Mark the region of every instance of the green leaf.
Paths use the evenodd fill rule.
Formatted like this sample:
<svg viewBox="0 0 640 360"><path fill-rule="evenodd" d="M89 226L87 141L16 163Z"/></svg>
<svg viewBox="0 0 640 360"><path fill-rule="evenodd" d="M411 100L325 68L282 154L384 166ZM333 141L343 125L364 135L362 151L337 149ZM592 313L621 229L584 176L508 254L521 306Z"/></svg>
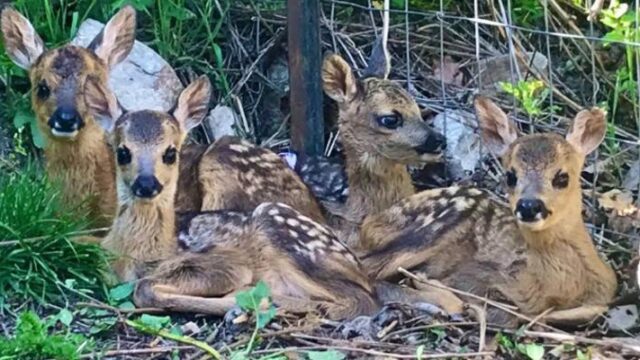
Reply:
<svg viewBox="0 0 640 360"><path fill-rule="evenodd" d="M30 127L33 140L36 147L42 149L46 144L46 142L40 130L35 121L31 123L31 127Z"/></svg>
<svg viewBox="0 0 640 360"><path fill-rule="evenodd" d="M425 346L423 345L421 345L417 347L416 352L416 357L418 360L422 360L422 355L423 357Z"/></svg>
<svg viewBox="0 0 640 360"><path fill-rule="evenodd" d="M542 360L544 356L545 352L544 347L541 345L533 343L526 344L518 344L517 348L519 352L527 356L531 360Z"/></svg>
<svg viewBox="0 0 640 360"><path fill-rule="evenodd" d="M621 42L625 40L624 34L620 29L616 29L614 30L609 32L602 37L602 40L606 43L617 42Z"/></svg>
<svg viewBox="0 0 640 360"><path fill-rule="evenodd" d="M68 327L69 327L71 323L73 320L73 314L67 309L61 309L57 316L58 320L63 324Z"/></svg>
<svg viewBox="0 0 640 360"><path fill-rule="evenodd" d="M265 311L260 311L256 314L257 318L256 323L257 321L257 327L261 329L265 327L276 315L276 309L272 304L269 309Z"/></svg>
<svg viewBox="0 0 640 360"><path fill-rule="evenodd" d="M154 329L158 330L163 328L168 324L169 324L171 320L169 316L157 316L145 314L143 314L140 318L139 320L142 324Z"/></svg>
<svg viewBox="0 0 640 360"><path fill-rule="evenodd" d="M19 129L24 127L28 124L35 122L35 117L31 113L19 110L18 110L15 115L13 119L13 123L15 128Z"/></svg>
<svg viewBox="0 0 640 360"><path fill-rule="evenodd" d="M118 309L128 311L126 310L131 310L135 309L135 305L130 301L126 301L118 305Z"/></svg>
<svg viewBox="0 0 640 360"><path fill-rule="evenodd" d="M123 300L131 296L134 290L134 285L131 281L126 283L123 283L113 288L109 292L109 298L113 301L118 302Z"/></svg>
<svg viewBox="0 0 640 360"><path fill-rule="evenodd" d="M346 356L342 353L338 351L334 350L330 350L326 351L308 351L307 354L309 360L341 360L345 359Z"/></svg>

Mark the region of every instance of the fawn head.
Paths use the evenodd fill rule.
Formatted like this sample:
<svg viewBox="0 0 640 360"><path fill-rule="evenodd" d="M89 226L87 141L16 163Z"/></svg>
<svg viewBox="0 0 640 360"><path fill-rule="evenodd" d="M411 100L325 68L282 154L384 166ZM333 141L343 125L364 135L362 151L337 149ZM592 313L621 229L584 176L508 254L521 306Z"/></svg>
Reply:
<svg viewBox="0 0 640 360"><path fill-rule="evenodd" d="M476 97L475 107L480 126L483 141L491 152L502 158L502 163L506 172L505 179L508 190L510 206L520 225L533 231L544 230L570 217L581 216L581 197L580 176L586 155L595 150L604 138L606 130L605 114L601 109L595 108L580 111L575 117L566 137L551 133L528 135L518 138L516 126L499 107L486 97Z"/></svg>
<svg viewBox="0 0 640 360"><path fill-rule="evenodd" d="M444 137L431 128L423 121L419 107L411 95L398 84L388 79L388 62L380 59L369 59L370 66L362 79L357 79L351 68L344 59L337 55L330 55L324 59L322 71L323 88L326 94L338 103L340 116L339 125L345 146L349 145L361 158L380 157L404 163L412 163L438 159L445 144ZM372 57L383 55L383 51L374 51Z"/></svg>
<svg viewBox="0 0 640 360"><path fill-rule="evenodd" d="M184 140L191 129L200 124L206 114L211 94L211 84L206 76L202 76L187 87L180 95L174 110L170 113L147 110L124 113L120 108L113 93L97 78L89 77L85 89L85 100L88 107L95 115L95 119L109 132L109 142L114 150L117 164L116 179L119 201L125 203L139 200L151 202L164 192L172 202L178 179L178 158Z"/></svg>
<svg viewBox="0 0 640 360"><path fill-rule="evenodd" d="M32 106L36 115L41 132L48 140L59 141L75 140L83 133L83 129L97 128L84 102L82 94L87 78L92 77L107 85L109 69L125 59L133 47L135 39L136 13L132 7L126 6L116 13L91 43L87 49L69 44L58 48L48 50L30 22L23 15L11 8L5 8L1 15L1 27L6 51L15 64L29 72L31 87Z"/></svg>

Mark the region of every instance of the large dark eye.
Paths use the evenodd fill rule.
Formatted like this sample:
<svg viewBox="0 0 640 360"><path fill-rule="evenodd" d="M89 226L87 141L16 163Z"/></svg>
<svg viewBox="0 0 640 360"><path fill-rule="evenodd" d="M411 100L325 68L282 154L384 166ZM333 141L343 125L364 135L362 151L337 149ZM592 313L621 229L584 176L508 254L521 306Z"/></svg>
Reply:
<svg viewBox="0 0 640 360"><path fill-rule="evenodd" d="M175 163L177 155L177 150L173 147L169 147L164 153L162 158L164 163L168 165L173 164Z"/></svg>
<svg viewBox="0 0 640 360"><path fill-rule="evenodd" d="M555 175L552 181L552 186L557 189L563 189L567 187L569 183L569 176L568 174L564 172L558 171Z"/></svg>
<svg viewBox="0 0 640 360"><path fill-rule="evenodd" d="M517 177L516 173L514 169L510 169L506 174L506 180L507 186L511 187L512 188L516 186L517 182Z"/></svg>
<svg viewBox="0 0 640 360"><path fill-rule="evenodd" d="M38 85L36 91L38 97L42 100L46 100L50 95L50 90L48 86L45 81L41 81Z"/></svg>
<svg viewBox="0 0 640 360"><path fill-rule="evenodd" d="M391 114L393 115L386 115L377 117L377 121L379 125L389 129L395 129L403 125L402 117L400 115L396 114Z"/></svg>
<svg viewBox="0 0 640 360"><path fill-rule="evenodd" d="M130 163L131 163L132 158L129 149L123 146L124 147L119 147L116 152L117 159L117 163L120 165L126 165Z"/></svg>

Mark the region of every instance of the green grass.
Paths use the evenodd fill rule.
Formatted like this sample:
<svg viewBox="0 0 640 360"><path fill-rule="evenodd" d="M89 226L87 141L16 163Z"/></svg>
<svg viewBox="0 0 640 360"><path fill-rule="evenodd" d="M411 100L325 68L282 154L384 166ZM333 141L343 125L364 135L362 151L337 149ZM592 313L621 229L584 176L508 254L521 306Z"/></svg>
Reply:
<svg viewBox="0 0 640 360"><path fill-rule="evenodd" d="M34 300L38 302L62 302L71 293L89 292L103 289L100 279L107 268L107 258L99 246L72 243L69 238L86 227L89 221L82 215L84 207L70 208L63 206L58 187L47 181L42 172L30 163L24 170L8 173L0 173L0 259L0 304L11 301Z"/></svg>
<svg viewBox="0 0 640 360"><path fill-rule="evenodd" d="M6 338L0 338L0 359L5 360L14 360L23 359L38 360L42 359L69 360L79 359L79 354L91 348L92 342L83 336L69 332L54 334L49 334L52 324L46 323L33 312L25 312L20 315L14 337Z"/></svg>

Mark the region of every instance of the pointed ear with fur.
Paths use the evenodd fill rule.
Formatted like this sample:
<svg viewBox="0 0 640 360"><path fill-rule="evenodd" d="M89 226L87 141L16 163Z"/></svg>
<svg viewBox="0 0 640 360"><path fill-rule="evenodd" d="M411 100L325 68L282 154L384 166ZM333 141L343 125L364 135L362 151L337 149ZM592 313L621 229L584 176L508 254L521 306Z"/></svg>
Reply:
<svg viewBox="0 0 640 360"><path fill-rule="evenodd" d="M85 83L84 92L85 102L87 107L101 127L108 133L112 132L116 121L122 114L122 110L119 105L115 96L111 90L106 86L95 76L89 76Z"/></svg>
<svg viewBox="0 0 640 360"><path fill-rule="evenodd" d="M577 149L581 153L585 156L595 150L604 139L606 132L606 114L602 109L598 108L591 108L593 109L580 111L576 116L566 136L567 141Z"/></svg>
<svg viewBox="0 0 640 360"><path fill-rule="evenodd" d="M510 121L505 113L494 103L489 99L482 96L477 96L474 101L474 104L481 131L481 135L483 142L492 153L499 157L503 156L507 151L509 147L518 137L517 130L514 124Z"/></svg>
<svg viewBox="0 0 640 360"><path fill-rule="evenodd" d="M132 49L135 41L136 19L136 14L135 9L131 6L127 5L117 12L108 22L98 35L92 41L88 47L99 57L105 61L110 68L111 68L125 59Z"/></svg>
<svg viewBox="0 0 640 360"><path fill-rule="evenodd" d="M173 115L183 128L185 133L200 124L206 115L208 110L211 93L211 83L207 76L203 75L190 84L187 88L183 90L179 97L175 110L173 111Z"/></svg>
<svg viewBox="0 0 640 360"><path fill-rule="evenodd" d="M44 43L30 22L21 14L11 7L5 7L0 14L0 25L5 49L8 55L16 65L28 71L38 58L45 50Z"/></svg>
<svg viewBox="0 0 640 360"><path fill-rule="evenodd" d="M374 45L372 51L371 55L368 61L368 65L363 74L363 78L370 77L375 77L381 79L387 79L390 72L390 62L389 55L386 50L384 46L382 38L379 38Z"/></svg>
<svg viewBox="0 0 640 360"><path fill-rule="evenodd" d="M333 54L326 57L323 62L322 73L323 89L328 96L340 104L344 104L350 102L355 99L358 93L358 87L357 80L351 68L343 58L338 55Z"/></svg>

